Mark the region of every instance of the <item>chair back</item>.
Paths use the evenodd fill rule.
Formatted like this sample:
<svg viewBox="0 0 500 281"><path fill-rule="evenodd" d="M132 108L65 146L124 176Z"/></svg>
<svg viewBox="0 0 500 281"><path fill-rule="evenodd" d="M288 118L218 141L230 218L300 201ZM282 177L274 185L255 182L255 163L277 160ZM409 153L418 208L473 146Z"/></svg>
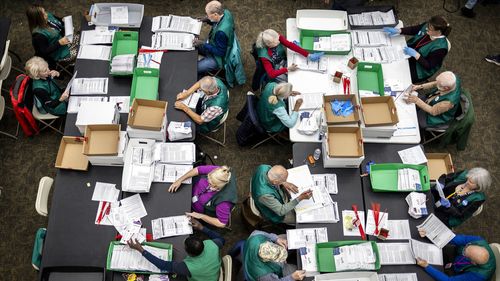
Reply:
<svg viewBox="0 0 500 281"><path fill-rule="evenodd" d="M5 110L5 99L1 94L0 96L0 120L2 120ZM0 84L1 86L1 82L0 80Z"/></svg>
<svg viewBox="0 0 500 281"><path fill-rule="evenodd" d="M450 52L451 48L451 43L447 37L446 39L448 47L448 52Z"/></svg>
<svg viewBox="0 0 500 281"><path fill-rule="evenodd" d="M478 216L483 210L484 203L482 204L481 204L479 208L472 214L473 217Z"/></svg>
<svg viewBox="0 0 500 281"><path fill-rule="evenodd" d="M491 281L499 281L500 279L500 244L496 243L493 243L489 244L495 256L496 262L496 268L495 272L491 278Z"/></svg>
<svg viewBox="0 0 500 281"><path fill-rule="evenodd" d="M250 208L253 214L258 217L262 218L260 212L256 206L252 196L251 190L252 192L252 178L250 178L250 189L249 198Z"/></svg>
<svg viewBox="0 0 500 281"><path fill-rule="evenodd" d="M231 281L232 279L232 259L230 255L225 255L222 259L221 275L219 279L219 281Z"/></svg>
<svg viewBox="0 0 500 281"><path fill-rule="evenodd" d="M5 44L5 48L4 52L0 61L0 71L2 71L4 67L7 60L10 43L10 40L7 40Z"/></svg>
<svg viewBox="0 0 500 281"><path fill-rule="evenodd" d="M38 190L35 206L36 211L41 215L43 216L47 216L48 214L48 197L52 186L54 181L52 178L45 176L40 180Z"/></svg>
<svg viewBox="0 0 500 281"><path fill-rule="evenodd" d="M260 134L265 134L266 132L262 126L261 125L259 121L256 109L258 100L256 96L252 93L250 91L247 95L247 115L251 121L252 123Z"/></svg>

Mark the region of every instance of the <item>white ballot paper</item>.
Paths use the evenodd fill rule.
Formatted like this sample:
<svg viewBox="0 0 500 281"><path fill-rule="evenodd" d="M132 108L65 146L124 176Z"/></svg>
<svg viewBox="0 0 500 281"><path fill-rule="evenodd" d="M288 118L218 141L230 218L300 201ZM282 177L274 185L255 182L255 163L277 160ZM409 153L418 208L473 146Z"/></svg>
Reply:
<svg viewBox="0 0 500 281"><path fill-rule="evenodd" d="M365 233L368 235L372 235L376 236L380 233L375 233L376 228L376 224L373 210L369 209L368 212L367 216ZM381 228L387 228L388 214L389 213L383 212L379 212L378 223L378 230L379 232Z"/></svg>
<svg viewBox="0 0 500 281"><path fill-rule="evenodd" d="M188 217L184 215L179 216L175 216L160 218L152 220L152 224L153 238L154 240L166 237L176 236L183 235L192 234L193 230Z"/></svg>
<svg viewBox="0 0 500 281"><path fill-rule="evenodd" d="M176 143L156 143L154 146L154 150L153 155L154 161L158 161L163 163L180 164L191 164L196 161L195 158L195 147L194 143L188 142L178 142Z"/></svg>
<svg viewBox="0 0 500 281"><path fill-rule="evenodd" d="M155 170L154 175L153 182L157 182L172 183L174 182L193 168L193 165L180 165L172 164L158 163L158 161L155 165ZM182 182L184 184L192 184L192 177Z"/></svg>
<svg viewBox="0 0 500 281"><path fill-rule="evenodd" d="M295 168L288 169L288 175L287 182L294 184L298 187L298 193L290 193L292 200L298 197L302 193L308 190L311 190L313 194L311 198L306 200L301 200L295 208L296 212L308 211L313 209L317 209L332 204L332 200L325 186L315 186L311 175L309 169L308 165L303 165Z"/></svg>
<svg viewBox="0 0 500 281"><path fill-rule="evenodd" d="M431 213L423 223L417 226L417 228L426 231L426 237L438 247L441 249L451 241L456 235L437 217L432 213Z"/></svg>
<svg viewBox="0 0 500 281"><path fill-rule="evenodd" d="M182 33L168 32L161 32L152 34L152 48L160 50L161 49L186 51L187 50L194 50L193 42L195 38L193 34Z"/></svg>
<svg viewBox="0 0 500 281"><path fill-rule="evenodd" d="M120 113L127 113L129 112L130 104L130 96L110 96L109 99L110 102L113 102L117 104L118 109Z"/></svg>
<svg viewBox="0 0 500 281"><path fill-rule="evenodd" d="M304 247L308 244L313 244L325 242L329 242L328 241L327 227L321 228L308 228L294 229L290 229L286 231L288 245L288 249L296 249Z"/></svg>
<svg viewBox="0 0 500 281"><path fill-rule="evenodd" d="M333 249L334 263L335 263L336 271L354 270L358 269L367 270L374 270L375 268L376 256L373 250L373 248L370 242L365 242L358 244L338 247Z"/></svg>
<svg viewBox="0 0 500 281"><path fill-rule="evenodd" d="M324 93L302 93L302 94L294 96L290 96L289 98L290 100L290 104L295 105L295 104L298 99L302 99L304 101L303 102L300 108L303 109L318 109L322 107L323 103L323 99Z"/></svg>
<svg viewBox="0 0 500 281"><path fill-rule="evenodd" d="M68 113L78 113L79 108L83 101L84 102L90 101L93 102L106 102L108 99L108 97L92 96L70 96L68 101L67 112Z"/></svg>
<svg viewBox="0 0 500 281"><path fill-rule="evenodd" d="M127 244L128 241L132 239L135 241L136 240L140 243L146 241L146 228L139 228L141 229L137 232L126 232L126 234L124 236L122 233L122 238L120 241L120 243L125 244Z"/></svg>
<svg viewBox="0 0 500 281"><path fill-rule="evenodd" d="M134 195L120 200L120 210L124 212L127 216L128 217L132 219L138 219L146 216L147 212L144 205L142 200L140 194L136 194Z"/></svg>
<svg viewBox="0 0 500 281"><path fill-rule="evenodd" d="M404 243L377 243L377 245L379 250L380 260L381 265L394 265L415 264L416 262L409 242Z"/></svg>
<svg viewBox="0 0 500 281"><path fill-rule="evenodd" d="M111 9L111 25L119 25L128 24L128 6L113 6L109 9Z"/></svg>
<svg viewBox="0 0 500 281"><path fill-rule="evenodd" d="M295 185L300 189L301 188L307 188L306 190L313 186L314 186L314 184L308 165L304 165L293 168L287 170L288 172L287 182L291 183ZM296 194L300 194L300 192Z"/></svg>
<svg viewBox="0 0 500 281"><path fill-rule="evenodd" d="M108 91L108 78L75 78L72 84L71 91L71 95L106 95Z"/></svg>
<svg viewBox="0 0 500 281"><path fill-rule="evenodd" d="M202 91L196 91L188 97L185 99L181 101L190 108L192 109L196 109L196 107L200 98L203 98L204 94Z"/></svg>
<svg viewBox="0 0 500 281"><path fill-rule="evenodd" d="M414 257L417 258L417 257L425 260L430 264L439 265L443 266L443 253L441 249L434 245L433 244L421 242L413 239L410 241Z"/></svg>
<svg viewBox="0 0 500 281"><path fill-rule="evenodd" d="M320 60L314 62L305 57L300 54L296 53L292 53L292 58L290 64L296 64L299 70L300 69L301 70L322 73L326 73L328 68L328 57L326 56L321 57Z"/></svg>
<svg viewBox="0 0 500 281"><path fill-rule="evenodd" d="M336 174L313 174L312 176L315 186L321 186L326 187L326 188L330 194L337 194L338 192L337 178Z"/></svg>
<svg viewBox="0 0 500 281"><path fill-rule="evenodd" d="M97 30L85 30L81 31L80 41L80 45L86 45L107 44L112 44L113 39L115 30L106 30L102 31L95 29Z"/></svg>
<svg viewBox="0 0 500 281"><path fill-rule="evenodd" d="M138 55L137 62L137 68L151 68L160 69L162 58L164 52L162 51L150 52L146 52L140 51ZM142 45L141 50L154 50L154 49L150 47L143 46Z"/></svg>
<svg viewBox="0 0 500 281"><path fill-rule="evenodd" d="M351 210L343 210L342 213L343 228L343 232L344 236L361 236L361 235L357 226L353 225L353 222L356 218L355 212ZM361 224L363 229L367 229L365 227L365 213L364 211L360 211L358 210L359 219L359 223Z"/></svg>
<svg viewBox="0 0 500 281"><path fill-rule="evenodd" d="M115 245L113 248L110 264L110 269L113 270L140 271L146 271L158 273L162 271L150 262L139 252L131 248L127 245ZM153 255L162 260L169 260L169 250L165 249L157 248L149 246L144 246L142 247Z"/></svg>
<svg viewBox="0 0 500 281"><path fill-rule="evenodd" d="M101 60L110 60L111 51L112 47L111 46L91 45L81 45L78 54L77 59Z"/></svg>
<svg viewBox="0 0 500 281"><path fill-rule="evenodd" d="M101 201L112 202L116 202L120 193L120 189L116 189L116 185L110 183L96 182L96 183L92 198L92 201Z"/></svg>
<svg viewBox="0 0 500 281"><path fill-rule="evenodd" d="M299 248L298 250L301 258L301 262L302 270L306 270L306 276L309 277L319 274L317 266L316 249L316 244L306 244L305 247Z"/></svg>
<svg viewBox="0 0 500 281"><path fill-rule="evenodd" d="M392 274L378 274L378 281L418 281L416 273L394 273Z"/></svg>
<svg viewBox="0 0 500 281"><path fill-rule="evenodd" d="M70 42L71 44L73 41L74 29L73 25L72 16L71 15L69 16L63 17L64 26L65 30L65 36Z"/></svg>
<svg viewBox="0 0 500 281"><path fill-rule="evenodd" d="M420 145L418 145L413 147L399 151L398 152L399 155L401 159L404 164L420 164L427 163L427 159Z"/></svg>
<svg viewBox="0 0 500 281"><path fill-rule="evenodd" d="M296 219L297 223L337 223L339 220L339 215L337 202L332 202L332 204L320 208L304 211L296 212Z"/></svg>
<svg viewBox="0 0 500 281"><path fill-rule="evenodd" d="M410 230L409 221L407 220L388 220L386 229L390 230L389 231L389 235L387 239L388 240L407 240L411 239L411 234Z"/></svg>
<svg viewBox="0 0 500 281"><path fill-rule="evenodd" d="M202 27L202 22L196 19L189 17L183 16L169 15L167 16L161 16L153 17L152 22L152 32L168 31L179 32L185 32L194 34L199 35Z"/></svg>
<svg viewBox="0 0 500 281"><path fill-rule="evenodd" d="M353 45L358 46L376 46L391 45L390 39L389 37L385 32L381 31L352 31L351 34Z"/></svg>

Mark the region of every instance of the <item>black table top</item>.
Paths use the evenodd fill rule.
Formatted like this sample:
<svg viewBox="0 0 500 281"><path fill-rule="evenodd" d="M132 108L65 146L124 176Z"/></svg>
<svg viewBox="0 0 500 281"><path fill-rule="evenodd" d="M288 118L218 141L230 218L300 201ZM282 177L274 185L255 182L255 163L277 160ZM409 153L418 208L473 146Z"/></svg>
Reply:
<svg viewBox="0 0 500 281"><path fill-rule="evenodd" d="M8 36L11 23L11 22L10 18L0 18L0 57L4 55L6 43Z"/></svg>

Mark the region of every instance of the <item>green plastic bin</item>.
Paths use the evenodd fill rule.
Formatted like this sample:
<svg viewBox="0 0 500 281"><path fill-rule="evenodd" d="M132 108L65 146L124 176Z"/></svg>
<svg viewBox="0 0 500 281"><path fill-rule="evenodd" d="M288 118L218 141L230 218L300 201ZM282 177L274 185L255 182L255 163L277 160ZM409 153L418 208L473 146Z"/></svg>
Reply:
<svg viewBox="0 0 500 281"><path fill-rule="evenodd" d="M336 55L346 55L350 53L352 48L352 40L349 35L350 45L349 50L343 51L321 51L313 49L314 45L314 39L317 37L329 37L334 34L350 34L349 32L341 31L331 31L311 30L300 30L300 43L302 48L310 52L324 52L325 54Z"/></svg>
<svg viewBox="0 0 500 281"><path fill-rule="evenodd" d="M134 54L137 58L139 39L139 33L135 31L117 31L114 36L112 46L110 64L110 74L117 76L127 76L132 75L127 73L111 73L111 62L114 57L118 55Z"/></svg>
<svg viewBox="0 0 500 281"><path fill-rule="evenodd" d="M159 71L159 69L149 68L135 68L134 71L131 89L130 98L130 104L132 104L134 99L137 98L151 100L158 100Z"/></svg>
<svg viewBox="0 0 500 281"><path fill-rule="evenodd" d="M106 264L106 269L112 271L126 272L130 273L145 274L158 273L162 273L159 269L158 272L141 271L127 270L113 269L110 267L111 263L112 254L113 250L116 245L123 245L118 241L112 241L109 246ZM141 245L147 246L164 249L168 249L169 250L168 257L168 261L172 261L173 245L168 243L154 242L145 242Z"/></svg>
<svg viewBox="0 0 500 281"><path fill-rule="evenodd" d="M381 64L375 63L359 62L357 68L357 79L358 91L364 90L367 91L371 91L382 96L384 95L384 81L382 68Z"/></svg>
<svg viewBox="0 0 500 281"><path fill-rule="evenodd" d="M416 190L422 192L430 191L430 178L427 166L423 165L419 165L396 163L386 163L382 164L374 164L370 166L370 179L373 191L376 192L410 192L415 190L398 190L398 169L409 168L414 169L419 171L421 184L422 184L422 190Z"/></svg>
<svg viewBox="0 0 500 281"><path fill-rule="evenodd" d="M333 249L338 247L345 246L353 245L367 242L371 243L374 252L376 257L375 266L375 270L380 270L380 257L378 247L375 241L353 240L355 241L335 241L331 242L319 243L316 246L316 251L318 271L321 272L336 272L336 267L334 262L333 253Z"/></svg>

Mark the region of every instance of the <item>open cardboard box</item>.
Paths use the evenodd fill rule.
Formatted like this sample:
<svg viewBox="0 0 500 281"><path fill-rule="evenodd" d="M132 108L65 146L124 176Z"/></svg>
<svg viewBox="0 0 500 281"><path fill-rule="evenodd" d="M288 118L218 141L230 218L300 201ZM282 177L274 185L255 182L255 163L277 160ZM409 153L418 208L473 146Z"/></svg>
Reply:
<svg viewBox="0 0 500 281"><path fill-rule="evenodd" d="M323 107L325 112L326 122L329 125L337 124L356 123L359 121L359 105L357 99L355 95L330 95L323 97ZM345 101L350 100L354 107L353 114L345 117L335 115L332 110L330 102L334 100Z"/></svg>
<svg viewBox="0 0 500 281"><path fill-rule="evenodd" d="M120 132L121 124L105 124L103 125L87 125L86 128L84 137L83 154L90 156L112 156L118 154L118 150L120 138Z"/></svg>
<svg viewBox="0 0 500 281"><path fill-rule="evenodd" d="M87 156L82 153L84 141L82 137L63 136L61 140L55 164L55 168L68 169L87 171L88 169L88 160Z"/></svg>
<svg viewBox="0 0 500 281"><path fill-rule="evenodd" d="M340 157L344 157L357 158L364 156L364 148L363 144L361 128L357 127L346 127L332 126L327 128L327 133L326 138L328 146L328 156L332 158Z"/></svg>
<svg viewBox="0 0 500 281"><path fill-rule="evenodd" d="M399 122L396 106L392 97L390 96L382 96L378 97L365 97L361 98L361 103L364 123L366 127L374 126L395 125Z"/></svg>
<svg viewBox="0 0 500 281"><path fill-rule="evenodd" d="M450 153L425 153L426 157L428 161L427 163L430 179L431 181L435 181L439 179L439 177L443 174L453 173L454 169L452 159Z"/></svg>
<svg viewBox="0 0 500 281"><path fill-rule="evenodd" d="M166 116L167 106L167 101L148 100L135 98L131 107L128 119L128 126L133 128L146 130L157 131L161 131L163 123Z"/></svg>

